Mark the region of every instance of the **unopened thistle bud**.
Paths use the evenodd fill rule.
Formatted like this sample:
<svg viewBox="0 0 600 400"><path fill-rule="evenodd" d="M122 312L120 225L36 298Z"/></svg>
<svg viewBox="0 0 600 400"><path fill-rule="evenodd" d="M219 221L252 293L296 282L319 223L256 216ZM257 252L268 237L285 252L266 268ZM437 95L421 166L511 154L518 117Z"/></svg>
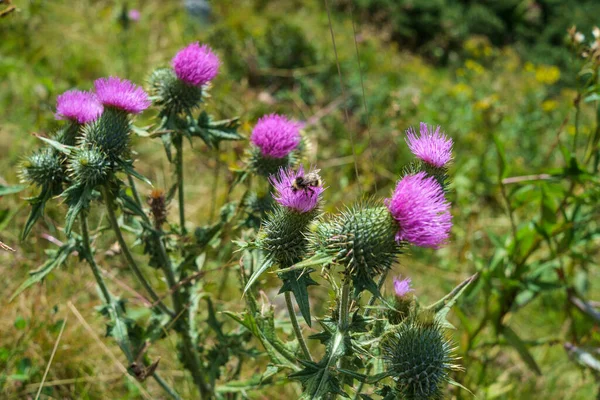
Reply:
<svg viewBox="0 0 600 400"><path fill-rule="evenodd" d="M97 148L92 147L90 148L78 148L73 154L70 159L69 166L69 173L73 182L80 187L94 188L107 182L111 170L109 161L105 155Z"/></svg>
<svg viewBox="0 0 600 400"><path fill-rule="evenodd" d="M400 398L410 400L443 400L444 387L450 379L450 372L462 369L455 363L457 359L453 354L454 349L450 340L446 338L443 328L436 321L428 321L424 322L415 317L411 317L399 325L382 340L382 352L388 373L396 383L396 388Z"/></svg>
<svg viewBox="0 0 600 400"><path fill-rule="evenodd" d="M174 71L169 68L159 68L154 71L150 77L149 81L152 101L161 109L161 116L166 116L175 115L194 108L198 106L202 100L202 87L198 86L190 85L178 79Z"/></svg>
<svg viewBox="0 0 600 400"><path fill-rule="evenodd" d="M65 179L65 175L63 169L62 160L58 152L52 148L48 147L34 153L25 159L21 165L21 169L20 173L22 181L42 187L48 187L52 189L52 192L56 194L60 192L61 186Z"/></svg>
<svg viewBox="0 0 600 400"><path fill-rule="evenodd" d="M320 179L314 170L306 174L301 166L298 171L286 170L280 170L279 174L270 179L276 191L273 196L278 204L268 217L259 236L259 244L271 259L281 266L286 267L298 262L307 254L307 236L309 224L319 215L318 205L324 188Z"/></svg>
<svg viewBox="0 0 600 400"><path fill-rule="evenodd" d="M275 114L270 114L259 119L253 130L250 140L253 145L251 151L250 164L251 168L261 175L265 176L269 176L276 173L279 169L294 165L296 161L294 152L300 147L302 139L300 134L303 124L289 120L287 117Z"/></svg>
<svg viewBox="0 0 600 400"><path fill-rule="evenodd" d="M83 135L82 142L86 147L92 147L97 149L103 153L112 161L117 161L128 157L130 152L130 121L127 112L114 108L106 108L101 117L97 120L84 126L82 134Z"/></svg>
<svg viewBox="0 0 600 400"><path fill-rule="evenodd" d="M396 236L398 228L396 221L382 204L373 201L359 204L346 210L324 224L320 224L314 236L314 242L315 251L324 253L332 256L334 262L344 266L346 273L352 278L356 296L366 288L374 293L377 289L373 278L391 267L397 256L401 251L401 244L396 241Z"/></svg>
<svg viewBox="0 0 600 400"><path fill-rule="evenodd" d="M446 200L443 188L434 177L429 176L424 172L420 172L414 175L407 175L399 181L391 199L386 199L385 203L391 214L399 226L396 238L400 241L406 241L418 246L425 247L438 248L447 241L452 224L452 217L450 213L450 203Z"/></svg>

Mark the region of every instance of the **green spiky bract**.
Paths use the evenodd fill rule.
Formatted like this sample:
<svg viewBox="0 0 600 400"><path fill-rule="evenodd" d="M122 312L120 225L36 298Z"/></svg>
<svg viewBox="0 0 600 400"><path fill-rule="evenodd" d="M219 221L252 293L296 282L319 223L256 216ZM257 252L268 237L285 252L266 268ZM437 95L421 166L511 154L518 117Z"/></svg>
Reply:
<svg viewBox="0 0 600 400"><path fill-rule="evenodd" d="M72 121L68 121L70 122L61 128L53 135L52 139L62 144L69 146L75 146L77 143L77 139L81 129L81 125Z"/></svg>
<svg viewBox="0 0 600 400"><path fill-rule="evenodd" d="M365 289L379 297L379 291L373 278L390 268L402 248L402 243L396 242L396 234L398 230L398 225L389 212L380 202L371 200L360 203L343 211L325 224L320 224L315 233L313 243L316 252L324 253L332 257L334 262L344 266L346 274L351 277L354 287L354 293L356 297Z"/></svg>
<svg viewBox="0 0 600 400"><path fill-rule="evenodd" d="M62 160L59 153L51 147L47 147L32 154L21 164L21 179L26 182L48 189L54 194L60 193L65 178L65 174L63 169Z"/></svg>
<svg viewBox="0 0 600 400"><path fill-rule="evenodd" d="M293 167L297 164L298 160L294 153L294 151L282 158L276 158L266 157L262 155L260 149L254 146L250 151L249 164L251 169L259 175L266 177L276 174L281 168Z"/></svg>
<svg viewBox="0 0 600 400"><path fill-rule="evenodd" d="M149 79L151 97L154 103L161 108L160 116L170 116L179 114L186 110L190 110L199 106L202 101L203 91L202 87L189 85L178 79L174 71L170 68L159 68L154 71Z"/></svg>
<svg viewBox="0 0 600 400"><path fill-rule="evenodd" d="M109 180L112 172L111 163L104 153L95 147L89 148L79 148L70 156L69 169L70 177L73 183L63 194L69 207L66 217L65 232L70 234L73 223L82 210L87 209L94 195L94 189L101 185L106 184Z"/></svg>
<svg viewBox="0 0 600 400"><path fill-rule="evenodd" d="M461 369L455 363L457 359L453 354L454 349L451 341L447 338L441 325L432 318L421 319L415 315L396 327L394 331L386 335L382 341L382 352L387 368L387 372L394 380L401 399L410 400L440 400L444 398L443 392L444 386L450 381L450 371Z"/></svg>
<svg viewBox="0 0 600 400"><path fill-rule="evenodd" d="M449 181L448 171L445 166L440 168L436 167L421 160L414 160L404 167L402 172L402 176L410 175L414 175L420 172L425 172L429 176L433 177L441 186L447 192Z"/></svg>
<svg viewBox="0 0 600 400"><path fill-rule="evenodd" d="M113 107L105 107L103 114L96 121L84 126L82 142L83 147L96 148L105 154L110 161L117 162L127 158L130 153L130 121L127 112Z"/></svg>
<svg viewBox="0 0 600 400"><path fill-rule="evenodd" d="M259 246L264 250L267 257L273 260L273 262L285 268L301 261L307 254L308 241L306 237L309 224L318 216L319 212L318 207L306 213L299 212L277 205L268 216L263 226L258 239Z"/></svg>
<svg viewBox="0 0 600 400"><path fill-rule="evenodd" d="M78 148L70 158L69 167L69 173L71 178L76 185L91 187L92 188L102 184L106 183L111 170L110 163L106 155L101 151L94 147L89 148Z"/></svg>
<svg viewBox="0 0 600 400"><path fill-rule="evenodd" d="M309 226L318 216L320 212L318 207L307 213L303 213L278 205L269 213L256 243L264 250L267 259L283 268L290 267L305 258L308 251L308 243L307 234L309 230ZM318 285L310 276L311 270L305 271L290 271L280 274L283 284L279 293L292 292L295 298L303 317L309 326L311 325L310 308L307 286Z"/></svg>

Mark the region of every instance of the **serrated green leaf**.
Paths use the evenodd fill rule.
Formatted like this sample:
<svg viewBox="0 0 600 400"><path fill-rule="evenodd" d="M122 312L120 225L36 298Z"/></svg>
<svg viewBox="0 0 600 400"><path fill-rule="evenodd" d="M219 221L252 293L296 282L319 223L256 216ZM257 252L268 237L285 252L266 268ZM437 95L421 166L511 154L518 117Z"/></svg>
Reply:
<svg viewBox="0 0 600 400"><path fill-rule="evenodd" d="M307 287L319 284L311 278L310 275L311 270L307 270L306 272L294 271L287 272L279 275L283 282L281 289L279 290L279 294L287 292L292 292L295 298L301 313L308 326L311 327L311 322L310 305Z"/></svg>
<svg viewBox="0 0 600 400"><path fill-rule="evenodd" d="M530 369L538 375L542 375L541 371L535 360L529 351L526 345L519 337L511 328L507 326L502 326L502 333L506 339L509 344L518 352L524 362L528 365Z"/></svg>
<svg viewBox="0 0 600 400"><path fill-rule="evenodd" d="M480 275L477 273L468 278L452 290L449 294L445 296L437 302L426 307L425 309L433 311L436 315L436 319L446 327L450 328L454 328L447 320L446 318L449 312L458 299L475 279Z"/></svg>
<svg viewBox="0 0 600 400"><path fill-rule="evenodd" d="M63 244L60 248L49 252L49 256L45 263L39 268L29 272L30 276L26 281L22 283L12 296L10 297L9 302L11 302L22 292L34 284L41 281L55 269L65 262L70 254L79 249L79 245L74 239L70 239L67 243Z"/></svg>
<svg viewBox="0 0 600 400"><path fill-rule="evenodd" d="M66 145L52 139L44 137L40 135L36 134L34 134L34 136L43 141L47 143L60 152L66 155L70 155L72 151L76 147Z"/></svg>
<svg viewBox="0 0 600 400"><path fill-rule="evenodd" d="M24 185L6 185L0 184L0 197L12 194L15 194L27 189L28 186Z"/></svg>
<svg viewBox="0 0 600 400"><path fill-rule="evenodd" d="M272 259L266 258L263 261L263 262L259 268L254 271L254 272L248 280L244 289L244 294L246 293L255 282L267 269L273 265Z"/></svg>
<svg viewBox="0 0 600 400"><path fill-rule="evenodd" d="M41 193L36 197L29 199L29 202L31 206L31 210L22 232L21 235L21 240L24 240L29 234L35 223L44 213L46 203L52 196L51 189L47 187L43 187Z"/></svg>

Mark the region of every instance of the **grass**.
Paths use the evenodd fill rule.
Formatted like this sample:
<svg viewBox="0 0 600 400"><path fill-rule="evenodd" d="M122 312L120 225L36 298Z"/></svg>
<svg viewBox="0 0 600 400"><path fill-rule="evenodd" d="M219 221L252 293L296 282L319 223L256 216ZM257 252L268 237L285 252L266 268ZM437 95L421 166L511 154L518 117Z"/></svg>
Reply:
<svg viewBox="0 0 600 400"><path fill-rule="evenodd" d="M142 11L142 19L123 32L118 22L119 8L114 2L85 0L77 2L14 1L20 10L0 20L0 107L0 183L17 183L19 159L41 144L30 134L54 127L53 110L56 95L72 87L88 89L95 78L119 74L141 84L153 68L167 64L177 49L194 40L207 41L224 55L224 70L214 84L209 110L218 116L241 115L243 132L247 135L259 115L277 110L309 122L310 162L318 164L329 187L326 193L327 209L331 211L361 195L387 196L408 157L402 134L407 127L425 121L442 125L455 142L455 162L449 174L454 177L452 196L455 226L451 245L437 252L415 250L414 257L402 257L394 273L412 276L419 297L426 302L438 298L468 275L486 265L494 250L487 232L506 232L510 229L495 180L497 162L490 135L501 135L510 157L514 176L557 164L556 138L567 138L572 132L572 90L561 87L549 66L524 64L511 48L494 48L478 37L464 52L464 60L448 67L437 68L381 39L377 27L357 25L367 113L363 112L361 74L357 67L352 24L348 14L334 12L333 23L341 70L348 87L345 99L340 88L324 5L318 1L302 2L302 8L286 2L266 5L259 11L251 1L214 3L214 24L188 17L178 2L157 1L129 2ZM163 394L152 380L139 384L128 377L116 344L104 338L104 322L93 308L99 304L93 278L87 267L73 259L39 285L28 290L11 302L7 301L30 271L43 263L44 251L65 237L53 226L59 226L64 207L54 204L27 242L17 240L29 210L20 194L0 198L0 239L18 251L0 253L0 270L5 284L0 286L0 390L10 399L34 396L56 345L56 351L44 383L42 398L157 398ZM512 348L503 346L476 350L465 361L466 373L458 376L481 399L559 398L588 399L597 391L595 380L570 362L560 343L534 347L532 353L542 368L543 376L534 376ZM246 143L227 146L218 157L199 144L185 153L188 211L194 226L209 223L214 188L218 204L225 202L226 180L232 178L224 166L215 185L215 165L234 167ZM302 31L316 52L311 64L291 71L273 66L273 57L261 47L271 25L284 20ZM510 316L511 326L526 339L554 338L563 332L564 311L557 308L562 294L554 293L537 299L519 314ZM174 181L159 142L135 137L139 158L136 168L166 189ZM145 302L119 257L109 252L97 254L111 289L135 305ZM148 352L154 358L161 357L159 371L187 399L195 391L176 359L173 340L168 339ZM470 299L454 315L461 355L467 345L461 324L476 317L483 299ZM219 309L237 310L241 294L231 273L218 304ZM291 397L299 395L296 384L251 394L251 398L269 398L284 391ZM274 285L264 291L279 313L286 309ZM216 292L221 272L207 275L207 290ZM326 304L329 296L324 290L312 290L316 304ZM234 37L246 37L230 45L216 33L224 31ZM102 234L97 240L107 248L115 242L111 234ZM93 231L107 222L101 210L92 224ZM588 114L583 114L583 132L592 132ZM600 283L599 271L590 271L592 286ZM145 115L136 122L140 126L156 122ZM348 133L355 134L357 157L353 153ZM166 288L157 275L150 277L162 292ZM354 177L354 162L358 167L361 191ZM456 390L451 397L469 398ZM172 205L170 212L175 220L178 210ZM485 331L486 338L494 340L494 332ZM343 107L350 109L347 122ZM150 188L139 186L146 195ZM256 63L256 70L245 70Z"/></svg>

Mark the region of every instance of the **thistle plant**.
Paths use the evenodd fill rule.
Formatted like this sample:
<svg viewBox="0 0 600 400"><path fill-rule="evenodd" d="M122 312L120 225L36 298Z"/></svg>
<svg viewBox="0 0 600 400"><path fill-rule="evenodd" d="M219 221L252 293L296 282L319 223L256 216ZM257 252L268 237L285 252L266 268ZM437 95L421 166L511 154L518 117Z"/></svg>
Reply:
<svg viewBox="0 0 600 400"><path fill-rule="evenodd" d="M106 318L108 335L117 342L129 366L128 373L141 382L151 377L174 399L182 398L178 389L162 378L159 360L151 356L150 345L172 335L177 337L176 356L195 384L194 398L233 398L240 387L247 391L263 388L281 378L300 381L305 398L317 399L353 395L367 398L376 393L385 398L440 399L458 366L448 332L447 312L472 279L465 281L445 298L427 308L419 303L409 278L394 280L394 295L386 298L384 288L399 256L413 246L436 249L449 242L452 220L447 193L452 141L437 129L422 124L419 137L410 128L406 141L417 159L409 163L390 198L360 199L336 213L323 212L327 191L316 165L308 168L304 150L310 143L304 124L288 116L272 113L259 118L249 134L249 141L228 192L231 197L241 188L242 196L223 205L216 220L197 227L186 213L184 162L185 143L200 139L206 148L218 153L224 142L243 140L237 118L216 120L203 109L222 62L209 46L193 43L176 53L169 66L159 67L149 75L147 92L143 87L120 77L97 78L92 92L72 90L58 96L55 118L65 122L50 138L42 138L46 146L24 159L21 175L23 180L40 189L38 196L30 199L31 215L22 233L25 239L44 212L46 204L57 197L63 200L65 245L51 255L44 268L34 272L15 295L42 279L75 252L89 267L99 288L101 314ZM106 236L116 239L123 260L148 302L149 318L145 321L131 318L131 305L113 294L99 265L97 243L103 243ZM136 169L134 145L140 140L160 139L173 172L172 186L164 190L155 186ZM236 265L245 309L242 313L217 309L218 294L207 289L206 265L222 265L228 271ZM257 293L270 273L279 281L278 293L284 296L288 320L276 320L273 306L258 306ZM254 360L257 354L265 354L270 363L266 371L241 379L242 365ZM148 130L134 126L136 116L153 110L157 122ZM316 308L310 293L314 290L327 290L332 302ZM322 331L305 339L302 324L313 327L317 321ZM281 326L291 326L292 339L282 336ZM90 231L90 218L103 228ZM173 222L170 213L177 211L179 222ZM241 256L240 264L224 261ZM316 353L317 341L324 349ZM162 273L161 281L151 278ZM297 319L296 306L303 319ZM227 284L225 271L221 283Z"/></svg>

